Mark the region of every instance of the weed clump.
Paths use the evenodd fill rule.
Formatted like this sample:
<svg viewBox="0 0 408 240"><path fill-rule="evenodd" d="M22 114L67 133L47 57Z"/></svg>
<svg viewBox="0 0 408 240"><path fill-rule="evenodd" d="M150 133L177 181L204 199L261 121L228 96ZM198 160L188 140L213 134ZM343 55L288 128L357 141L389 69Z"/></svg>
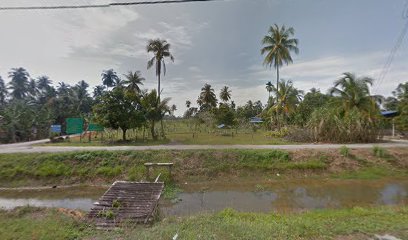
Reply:
<svg viewBox="0 0 408 240"><path fill-rule="evenodd" d="M350 149L346 146L342 146L340 149L340 154L344 157L349 157L350 155Z"/></svg>

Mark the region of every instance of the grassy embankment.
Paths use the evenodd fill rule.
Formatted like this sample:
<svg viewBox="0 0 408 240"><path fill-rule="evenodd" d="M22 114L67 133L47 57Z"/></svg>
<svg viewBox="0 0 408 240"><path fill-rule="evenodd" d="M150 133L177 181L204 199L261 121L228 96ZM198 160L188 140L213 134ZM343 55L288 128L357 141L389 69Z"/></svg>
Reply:
<svg viewBox="0 0 408 240"><path fill-rule="evenodd" d="M229 181L234 179L267 180L320 177L363 179L369 179L385 177L408 177L408 148L392 148L387 150L381 148L380 155L376 149L344 150L304 150L294 151L272 150L196 150L174 151L163 150L157 151L123 151L111 152L103 151L56 153L4 154L0 154L0 187L6 187L94 183L92 184L111 183L115 180L140 180L145 178L146 170L142 163L149 162L174 162L172 180L177 183L209 181L214 180ZM150 174L153 179L159 172L163 173L162 179L168 182L170 178L166 169L157 169Z"/></svg>
<svg viewBox="0 0 408 240"><path fill-rule="evenodd" d="M92 239L96 240L103 239L171 239L176 233L180 234L178 239L215 239L219 240L230 239L326 239L367 239L376 234L391 234L402 239L408 239L408 207L359 208L336 210L322 210L293 214L269 214L241 213L228 209L218 213L181 218L170 218L157 223L151 227L135 226L114 231L99 231L84 221L82 213L50 209L42 209L25 207L8 212L0 210L0 239L6 240L13 239Z"/></svg>

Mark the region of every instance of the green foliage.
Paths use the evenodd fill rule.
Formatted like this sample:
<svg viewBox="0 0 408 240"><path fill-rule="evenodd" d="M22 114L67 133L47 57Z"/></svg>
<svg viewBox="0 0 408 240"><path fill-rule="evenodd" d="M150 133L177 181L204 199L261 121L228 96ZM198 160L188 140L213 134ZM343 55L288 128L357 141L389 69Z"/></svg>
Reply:
<svg viewBox="0 0 408 240"><path fill-rule="evenodd" d="M122 202L121 204L120 200L116 199L112 201L112 208L119 209L122 207Z"/></svg>
<svg viewBox="0 0 408 240"><path fill-rule="evenodd" d="M381 147L377 146L374 146L373 149L373 155L380 158L384 158L387 154L385 149Z"/></svg>
<svg viewBox="0 0 408 240"><path fill-rule="evenodd" d="M231 107L226 104L220 104L219 108L215 110L215 115L217 122L217 124L224 124L231 127L235 125L236 125L235 112L234 110L230 108Z"/></svg>
<svg viewBox="0 0 408 240"><path fill-rule="evenodd" d="M301 102L296 110L295 118L295 122L301 126L307 125L306 124L314 111L326 105L330 100L330 96L326 94L324 94L314 88L312 88L304 97L302 102Z"/></svg>
<svg viewBox="0 0 408 240"><path fill-rule="evenodd" d="M379 179L388 176L398 177L399 175L403 175L403 173L402 172L398 172L392 171L389 169L385 167L369 167L357 171L353 171L345 172L335 175L335 177L343 179L366 179L370 180L371 179Z"/></svg>
<svg viewBox="0 0 408 240"><path fill-rule="evenodd" d="M378 113L375 113L371 116L364 113L355 108L347 112L342 112L341 108L332 107L326 106L326 107L318 109L314 111L306 127L311 130L315 141L324 142L354 143L359 142L375 142L379 133L379 128Z"/></svg>
<svg viewBox="0 0 408 240"><path fill-rule="evenodd" d="M206 83L202 88L198 99L197 102L200 108L200 111L209 111L216 107L218 101L214 92L214 90L211 86L211 85Z"/></svg>
<svg viewBox="0 0 408 240"><path fill-rule="evenodd" d="M104 167L100 167L96 170L96 174L101 175L107 177L114 177L120 175L122 172L122 167L120 166L113 167L105 166Z"/></svg>
<svg viewBox="0 0 408 240"><path fill-rule="evenodd" d="M143 111L141 111L141 106L139 102L134 100L133 98L125 94L124 88L120 87L116 87L111 91L106 93L99 99L99 103L94 106L95 120L104 127L116 129L120 128L123 132L123 140L126 141L126 132L128 129L141 127L144 124L145 120Z"/></svg>
<svg viewBox="0 0 408 240"><path fill-rule="evenodd" d="M111 220L115 218L116 214L111 210L104 210L106 209L99 211L97 215L97 217L102 218L111 219Z"/></svg>
<svg viewBox="0 0 408 240"><path fill-rule="evenodd" d="M269 239L284 240L307 239L339 239L343 238L358 239L361 234L365 237L386 232L405 240L408 236L406 232L406 223L408 219L408 208L405 206L395 207L360 208L316 210L298 213L285 213L281 214L269 213L244 213L229 209L216 213L177 218L169 218L164 221L158 222L151 227L135 226L117 231L98 231L92 226L56 211L47 209L28 208L24 210L0 211L0 239L87 239L134 239L136 235L138 239L172 239L175 233L179 233L179 238L189 240L197 239L199 235L212 240L243 239Z"/></svg>
<svg viewBox="0 0 408 240"><path fill-rule="evenodd" d="M285 127L283 127L278 130L272 131L268 131L266 134L267 137L280 138L282 138L288 135L289 131L289 128Z"/></svg>
<svg viewBox="0 0 408 240"><path fill-rule="evenodd" d="M36 171L36 175L43 177L55 177L67 175L70 175L70 167L69 167L63 163L57 162L58 161L47 160L39 166L38 170Z"/></svg>
<svg viewBox="0 0 408 240"><path fill-rule="evenodd" d="M350 149L346 146L342 146L339 151L340 151L340 154L344 157L349 157L350 155Z"/></svg>

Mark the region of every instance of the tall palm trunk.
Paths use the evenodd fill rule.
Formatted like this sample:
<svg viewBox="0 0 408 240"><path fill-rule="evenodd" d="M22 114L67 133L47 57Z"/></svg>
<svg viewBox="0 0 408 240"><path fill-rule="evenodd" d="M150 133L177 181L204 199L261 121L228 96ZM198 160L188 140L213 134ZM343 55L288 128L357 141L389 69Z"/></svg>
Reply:
<svg viewBox="0 0 408 240"><path fill-rule="evenodd" d="M151 133L153 140L157 140L157 137L155 133L155 121L152 121L151 124Z"/></svg>
<svg viewBox="0 0 408 240"><path fill-rule="evenodd" d="M158 98L160 102L160 82L161 78L159 73L158 78Z"/></svg>
<svg viewBox="0 0 408 240"><path fill-rule="evenodd" d="M277 82L276 86L277 92L276 93L277 99L279 96L279 67L277 64L277 80L276 84Z"/></svg>

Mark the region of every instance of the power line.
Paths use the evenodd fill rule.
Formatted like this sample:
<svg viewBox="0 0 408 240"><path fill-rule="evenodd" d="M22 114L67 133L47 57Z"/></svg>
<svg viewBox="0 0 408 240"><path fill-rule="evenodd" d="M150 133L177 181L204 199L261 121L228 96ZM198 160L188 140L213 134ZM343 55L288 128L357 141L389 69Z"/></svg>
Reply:
<svg viewBox="0 0 408 240"><path fill-rule="evenodd" d="M69 9L76 9L99 8L106 8L118 6L144 5L163 4L187 3L192 2L200 2L221 1L219 0L156 0L154 1L150 1L128 2L122 2L102 4L93 4L73 5L69 5L47 6L38 6L16 7L0 7L0 11L23 10L46 10Z"/></svg>
<svg viewBox="0 0 408 240"><path fill-rule="evenodd" d="M408 1L407 1L404 8L402 15L402 18L407 21L406 22L395 44L391 50L389 55L384 65L382 70L379 75L378 79L378 83L376 84L375 91L378 90L379 87L383 81L390 70L396 54L401 46L406 35L408 31Z"/></svg>

